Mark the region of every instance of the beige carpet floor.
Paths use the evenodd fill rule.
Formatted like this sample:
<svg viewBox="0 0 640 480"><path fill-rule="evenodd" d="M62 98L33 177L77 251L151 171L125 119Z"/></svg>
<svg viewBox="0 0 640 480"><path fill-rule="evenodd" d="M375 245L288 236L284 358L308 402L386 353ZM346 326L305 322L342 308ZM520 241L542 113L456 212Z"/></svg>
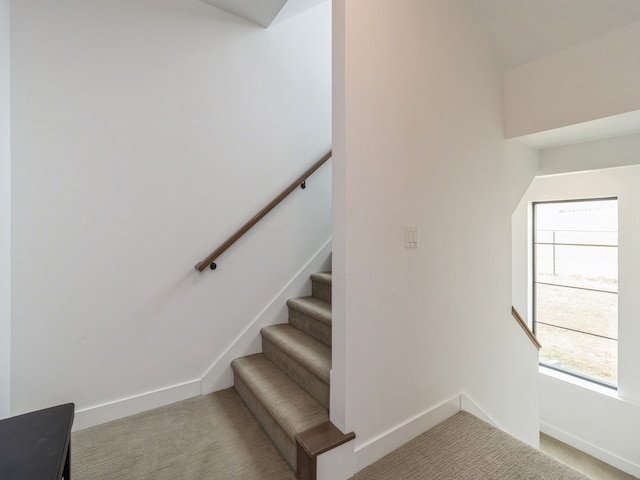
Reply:
<svg viewBox="0 0 640 480"><path fill-rule="evenodd" d="M545 434L541 433L540 438L540 449L545 453L563 462L594 480L637 480L635 477L619 470L585 453L567 445Z"/></svg>
<svg viewBox="0 0 640 480"><path fill-rule="evenodd" d="M373 464L357 473L352 480L515 480L519 479L534 480L587 480L585 476L535 449L509 436L492 426L465 412L460 412Z"/></svg>
<svg viewBox="0 0 640 480"><path fill-rule="evenodd" d="M71 478L78 480L195 480L201 479L222 480L242 479L247 480L295 480L294 473L276 449L233 389L229 389L188 400L73 433L72 438L72 463Z"/></svg>
<svg viewBox="0 0 640 480"><path fill-rule="evenodd" d="M195 480L200 479L223 480L295 480L294 474L233 389L227 389L73 433L72 439L72 479L77 480ZM500 431L468 414L461 412L355 475L352 480L512 480L516 479L539 480L585 480L586 477L564 465L555 462L528 446L504 436ZM631 480L635 478L545 435L541 435L541 450L583 472L594 480ZM515 462L504 461L513 455L519 459Z"/></svg>

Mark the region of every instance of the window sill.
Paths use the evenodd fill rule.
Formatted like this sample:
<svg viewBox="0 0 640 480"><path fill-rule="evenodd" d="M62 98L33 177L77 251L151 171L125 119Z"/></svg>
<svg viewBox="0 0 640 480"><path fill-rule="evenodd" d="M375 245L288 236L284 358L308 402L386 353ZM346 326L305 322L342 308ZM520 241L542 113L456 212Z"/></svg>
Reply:
<svg viewBox="0 0 640 480"><path fill-rule="evenodd" d="M539 373L571 384L583 388L602 394L615 399L620 399L617 389L598 384L587 380L540 365L539 368Z"/></svg>

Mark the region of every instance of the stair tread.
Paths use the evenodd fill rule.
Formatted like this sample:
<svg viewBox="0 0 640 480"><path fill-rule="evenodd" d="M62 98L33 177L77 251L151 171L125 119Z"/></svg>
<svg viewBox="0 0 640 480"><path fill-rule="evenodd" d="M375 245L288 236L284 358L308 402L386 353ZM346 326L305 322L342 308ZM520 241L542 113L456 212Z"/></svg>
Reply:
<svg viewBox="0 0 640 480"><path fill-rule="evenodd" d="M329 383L331 364L331 348L322 343L289 324L281 324L265 327L261 330L261 334L289 356L327 384Z"/></svg>
<svg viewBox="0 0 640 480"><path fill-rule="evenodd" d="M331 304L325 301L312 296L292 298L287 301L287 306L291 308L307 315L325 324L330 326L332 318L331 308Z"/></svg>
<svg viewBox="0 0 640 480"><path fill-rule="evenodd" d="M332 272L328 271L330 272L322 272L312 273L310 277L312 281L314 281L328 285L332 285Z"/></svg>
<svg viewBox="0 0 640 480"><path fill-rule="evenodd" d="M306 392L265 356L261 353L235 359L232 363L232 367L235 373L241 377L246 385L293 442L296 435L324 423L329 420L328 411L319 402Z"/></svg>

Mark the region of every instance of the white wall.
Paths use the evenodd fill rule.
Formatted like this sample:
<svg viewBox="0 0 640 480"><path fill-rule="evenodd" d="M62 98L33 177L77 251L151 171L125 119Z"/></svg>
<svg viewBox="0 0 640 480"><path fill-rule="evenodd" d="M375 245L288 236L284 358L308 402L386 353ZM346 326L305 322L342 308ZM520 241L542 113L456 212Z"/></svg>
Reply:
<svg viewBox="0 0 640 480"><path fill-rule="evenodd" d="M633 165L640 163L640 134L633 134L598 140L540 150L540 167L537 174L544 175L600 169L610 167Z"/></svg>
<svg viewBox="0 0 640 480"><path fill-rule="evenodd" d="M297 190L281 206L219 260L216 272L195 273L194 265L331 147L331 13L329 1L267 30L233 16L197 0L60 0L23 0L12 5L12 29L13 262L12 409L14 413L72 400L80 410L134 396L174 390L181 396L199 393L198 379L330 236L330 164L322 168L308 181L306 190Z"/></svg>
<svg viewBox="0 0 640 480"><path fill-rule="evenodd" d="M555 175L536 177L513 216L521 219L514 223L514 244L519 244L521 253L529 241L528 230L524 228L531 202L535 201L618 196L619 226L619 293L618 300L619 344L619 383L618 396L604 394L540 373L541 426L549 433L637 476L640 472L640 451L637 447L637 434L640 429L640 376L637 369L640 364L640 325L637 321L640 303L637 292L640 287L640 226L637 221L637 213L640 206L640 165ZM514 301L524 314L531 306L522 304L523 292L530 287L527 280L529 265L525 258L514 259ZM584 153L586 145L577 145L541 153L541 163L552 158L561 166L577 165L577 158ZM620 137L601 143L609 147L608 157L626 156L629 139ZM586 164L593 165L589 158Z"/></svg>
<svg viewBox="0 0 640 480"><path fill-rule="evenodd" d="M640 110L640 90L636 87L640 81L640 68L638 63L636 46L640 40L640 21L628 26L509 71L505 73L506 125L506 137L511 138L633 111Z"/></svg>
<svg viewBox="0 0 640 480"><path fill-rule="evenodd" d="M11 316L10 301L10 255L11 203L10 190L11 186L10 165L10 62L9 50L10 40L9 15L9 0L0 0L0 419L8 416L10 412L10 367L11 329L10 320Z"/></svg>
<svg viewBox="0 0 640 480"><path fill-rule="evenodd" d="M348 432L346 417L346 396L347 392L346 369L347 356L346 319L346 246L345 242L346 228L345 220L346 210L346 164L345 160L346 140L345 136L346 92L345 74L346 70L346 5L344 1L332 0L332 130L333 148L332 171L332 264L332 362L330 398L330 414L332 422L344 432Z"/></svg>
<svg viewBox="0 0 640 480"><path fill-rule="evenodd" d="M564 381L551 374L540 373L540 430L545 433L564 442L636 477L640 477L640 466L638 448L638 431L640 424L640 405L594 389L585 388L573 382Z"/></svg>
<svg viewBox="0 0 640 480"><path fill-rule="evenodd" d="M538 164L533 152L509 148L503 140L502 75L466 2L446 0L404 0L396 2L353 0L334 2L334 50L334 81L334 278L338 292L344 286L344 297L334 297L334 331L344 332L344 342L333 354L345 356L344 372L333 372L332 395L341 395L344 405L344 425L357 433L355 446L360 466L406 439L405 428L425 413L463 391L509 432L532 444L537 444L537 352L510 316L510 216ZM404 248L404 226L419 226L421 236L419 249Z"/></svg>

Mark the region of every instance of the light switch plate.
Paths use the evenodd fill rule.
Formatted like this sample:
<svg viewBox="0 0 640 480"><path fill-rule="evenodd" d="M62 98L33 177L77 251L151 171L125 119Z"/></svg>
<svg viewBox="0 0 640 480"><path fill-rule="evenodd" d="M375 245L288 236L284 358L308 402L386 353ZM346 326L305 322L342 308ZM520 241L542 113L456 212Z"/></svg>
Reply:
<svg viewBox="0 0 640 480"><path fill-rule="evenodd" d="M418 248L419 244L419 227L405 227L405 248Z"/></svg>

